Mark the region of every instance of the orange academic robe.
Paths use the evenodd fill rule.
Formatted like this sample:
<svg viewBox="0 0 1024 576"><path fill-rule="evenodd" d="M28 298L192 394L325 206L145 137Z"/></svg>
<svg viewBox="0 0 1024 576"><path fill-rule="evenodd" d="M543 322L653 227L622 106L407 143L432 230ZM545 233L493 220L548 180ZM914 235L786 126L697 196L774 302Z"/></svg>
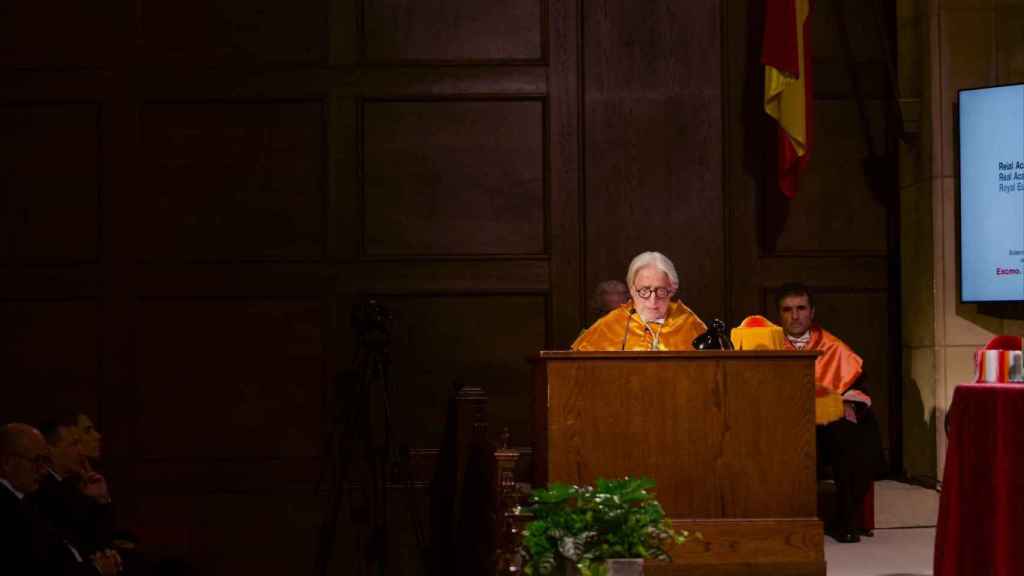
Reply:
<svg viewBox="0 0 1024 576"><path fill-rule="evenodd" d="M655 349L677 351L693 349L692 340L707 330L706 326L690 309L680 302L674 301L670 303L665 323L661 325L652 322L645 324L637 312L629 313L633 305L629 302L613 310L597 321L577 338L572 346L572 350L587 351L650 351L656 336L657 344Z"/></svg>
<svg viewBox="0 0 1024 576"><path fill-rule="evenodd" d="M810 342L803 350L817 350L822 352L815 362L816 402L816 423L823 424L837 420L843 416L842 394L846 392L862 374L863 359L837 337L818 326L812 326ZM785 342L787 349L796 350L793 344L787 338Z"/></svg>

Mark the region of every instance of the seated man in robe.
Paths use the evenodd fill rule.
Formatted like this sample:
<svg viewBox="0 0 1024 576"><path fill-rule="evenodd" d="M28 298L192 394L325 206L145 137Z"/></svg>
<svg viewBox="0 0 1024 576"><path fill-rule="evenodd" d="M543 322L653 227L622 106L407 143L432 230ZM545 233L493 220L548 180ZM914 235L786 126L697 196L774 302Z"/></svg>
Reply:
<svg viewBox="0 0 1024 576"><path fill-rule="evenodd" d="M636 256L629 265L626 278L630 299L601 318L575 340L572 350L586 351L693 350L692 341L707 330L706 325L682 302L671 300L679 285L678 275L672 262L659 252L645 252Z"/></svg>
<svg viewBox="0 0 1024 576"><path fill-rule="evenodd" d="M793 283L782 286L776 299L787 348L793 350L815 350L823 352L815 362L817 439L819 468L827 464L832 466L836 490L836 526L831 530L835 539L843 543L857 542L865 527L857 525L859 518L857 512L874 479L883 469L879 427L871 406L871 398L860 387L863 361L846 343L814 323L815 312L813 297L805 285Z"/></svg>

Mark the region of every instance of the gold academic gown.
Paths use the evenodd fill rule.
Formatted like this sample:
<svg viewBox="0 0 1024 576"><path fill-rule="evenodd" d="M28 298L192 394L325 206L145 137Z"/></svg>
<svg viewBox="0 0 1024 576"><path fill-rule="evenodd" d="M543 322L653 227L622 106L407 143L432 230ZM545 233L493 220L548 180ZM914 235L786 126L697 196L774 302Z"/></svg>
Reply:
<svg viewBox="0 0 1024 576"><path fill-rule="evenodd" d="M634 311L631 315L632 303L628 302L613 310L597 321L580 335L572 345L572 350L585 351L650 351L656 337L657 343L656 350L693 350L692 341L707 330L705 324L688 308L680 302L672 301L668 309L667 317L662 325L652 322L644 323L639 313Z"/></svg>
<svg viewBox="0 0 1024 576"><path fill-rule="evenodd" d="M816 397L816 423L823 424L837 420L843 416L843 401L841 395L847 391L862 374L863 359L836 336L817 326L812 326L810 341L804 350L808 351L817 350L823 354L817 358L815 365ZM787 348L792 350L796 349L788 339L785 343Z"/></svg>

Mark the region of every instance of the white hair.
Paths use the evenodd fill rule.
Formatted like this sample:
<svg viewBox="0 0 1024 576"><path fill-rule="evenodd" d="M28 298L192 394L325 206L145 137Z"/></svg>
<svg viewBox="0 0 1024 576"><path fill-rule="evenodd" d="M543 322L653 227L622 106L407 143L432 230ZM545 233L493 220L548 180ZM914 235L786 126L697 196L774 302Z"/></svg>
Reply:
<svg viewBox="0 0 1024 576"><path fill-rule="evenodd" d="M628 269L626 279L627 285L631 290L634 286L634 281L637 274L641 269L649 266L653 266L667 275L673 287L678 289L679 283L678 275L672 261L659 252L653 251L648 251L637 255L631 262Z"/></svg>

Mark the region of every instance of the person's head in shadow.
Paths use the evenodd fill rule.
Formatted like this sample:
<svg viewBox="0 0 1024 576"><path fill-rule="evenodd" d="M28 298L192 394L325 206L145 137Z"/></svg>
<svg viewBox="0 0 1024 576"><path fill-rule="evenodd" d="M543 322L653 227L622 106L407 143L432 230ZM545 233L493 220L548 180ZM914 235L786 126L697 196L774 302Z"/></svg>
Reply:
<svg viewBox="0 0 1024 576"><path fill-rule="evenodd" d="M83 474L87 458L83 450L84 445L83 436L80 431L77 412L66 412L41 423L39 429L51 449L51 470L62 477Z"/></svg>
<svg viewBox="0 0 1024 576"><path fill-rule="evenodd" d="M599 318L629 301L630 296L628 288L621 280L605 280L598 283L591 299L591 311L594 319Z"/></svg>
<svg viewBox="0 0 1024 576"><path fill-rule="evenodd" d="M78 412L75 416L75 423L80 444L82 455L91 461L98 461L102 455L102 436L89 416L83 412Z"/></svg>
<svg viewBox="0 0 1024 576"><path fill-rule="evenodd" d="M40 478L45 474L50 462L49 448L45 440L38 430L26 424L18 423L11 423L0 427L0 478L7 486L18 494L25 495L34 493L39 487Z"/></svg>

